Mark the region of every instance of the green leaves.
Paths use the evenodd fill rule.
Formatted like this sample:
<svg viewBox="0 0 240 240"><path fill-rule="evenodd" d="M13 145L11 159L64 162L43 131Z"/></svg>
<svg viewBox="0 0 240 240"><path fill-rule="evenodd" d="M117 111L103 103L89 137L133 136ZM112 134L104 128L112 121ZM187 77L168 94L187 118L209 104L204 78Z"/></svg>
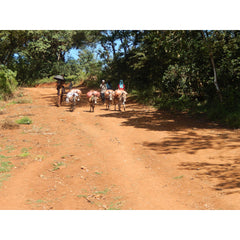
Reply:
<svg viewBox="0 0 240 240"><path fill-rule="evenodd" d="M4 98L12 95L17 86L16 76L16 72L11 71L11 70L6 67L2 65L0 65L0 99L2 95L3 99Z"/></svg>

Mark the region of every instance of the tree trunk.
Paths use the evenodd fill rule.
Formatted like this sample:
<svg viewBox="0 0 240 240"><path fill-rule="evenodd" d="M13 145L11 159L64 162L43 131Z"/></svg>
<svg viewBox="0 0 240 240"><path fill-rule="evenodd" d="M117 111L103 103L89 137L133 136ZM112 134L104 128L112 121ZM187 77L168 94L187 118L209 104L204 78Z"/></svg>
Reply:
<svg viewBox="0 0 240 240"><path fill-rule="evenodd" d="M218 85L217 78L216 69L215 64L212 53L210 53L210 59L212 64L214 75L214 84L216 88L218 94L221 102L222 102L222 96Z"/></svg>
<svg viewBox="0 0 240 240"><path fill-rule="evenodd" d="M207 44L208 51L210 52L209 56L210 56L211 63L213 68L214 76L214 84L216 88L217 92L219 96L220 101L222 102L222 96L218 85L217 76L215 64L212 51L211 50L208 44L207 38L208 36L208 32L201 31L202 35L205 40L205 41Z"/></svg>

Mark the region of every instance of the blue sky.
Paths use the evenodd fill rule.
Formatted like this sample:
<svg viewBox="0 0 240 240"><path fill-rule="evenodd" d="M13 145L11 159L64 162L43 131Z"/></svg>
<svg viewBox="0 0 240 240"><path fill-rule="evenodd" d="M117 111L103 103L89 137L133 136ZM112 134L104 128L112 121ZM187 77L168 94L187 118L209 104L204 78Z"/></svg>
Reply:
<svg viewBox="0 0 240 240"><path fill-rule="evenodd" d="M78 53L78 49L74 48L71 48L73 49L69 49L71 50L67 53L65 58L67 59L71 57L76 60L79 58Z"/></svg>
<svg viewBox="0 0 240 240"><path fill-rule="evenodd" d="M75 48L71 48L73 49L70 49L68 53L66 54L65 58L66 60L71 57L76 60L79 58L78 53L79 50ZM119 49L120 43L121 45L120 40L117 40L116 43L117 44L116 47L116 51L120 50ZM96 50L101 49L102 49L101 45L99 44L96 49ZM95 57L98 58L97 53L95 53Z"/></svg>

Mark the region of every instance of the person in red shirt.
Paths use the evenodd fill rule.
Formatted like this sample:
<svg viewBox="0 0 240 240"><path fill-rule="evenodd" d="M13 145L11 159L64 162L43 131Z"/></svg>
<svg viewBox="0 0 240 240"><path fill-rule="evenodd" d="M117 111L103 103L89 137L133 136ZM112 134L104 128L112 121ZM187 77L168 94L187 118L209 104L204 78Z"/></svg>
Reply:
<svg viewBox="0 0 240 240"><path fill-rule="evenodd" d="M120 80L119 84L118 85L118 89L121 90L125 90L125 83L124 85L123 80Z"/></svg>

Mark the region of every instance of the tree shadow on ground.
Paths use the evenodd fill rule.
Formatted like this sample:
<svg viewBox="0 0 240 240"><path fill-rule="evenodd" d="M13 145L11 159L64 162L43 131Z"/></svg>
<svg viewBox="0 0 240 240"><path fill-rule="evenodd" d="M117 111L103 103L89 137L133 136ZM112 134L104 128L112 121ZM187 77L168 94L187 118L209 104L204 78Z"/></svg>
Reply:
<svg viewBox="0 0 240 240"><path fill-rule="evenodd" d="M217 150L226 149L235 149L240 147L239 140L240 140L240 136L236 135L230 137L227 133L223 134L218 134L218 132L212 132L211 135L198 134L190 130L185 133L174 133L172 136L165 138L161 141L157 142L149 142L147 141L143 142L143 146L151 149L152 150L157 151L161 154L172 154L180 152L184 152L190 154L195 154L198 150L211 149Z"/></svg>
<svg viewBox="0 0 240 240"><path fill-rule="evenodd" d="M229 157L231 158L227 159L226 158L224 163L220 163L198 162L182 162L179 166L181 170L186 170L197 171L197 177L201 179L204 179L213 180L215 183L216 179L218 183L214 186L214 190L218 191L227 190L226 194L240 193L240 160L235 158L236 159Z"/></svg>
<svg viewBox="0 0 240 240"><path fill-rule="evenodd" d="M197 157L197 151L204 150L225 151L240 149L240 136L237 132L231 131L216 124L208 121L203 117L195 118L183 113L173 114L162 111L149 111L134 104L130 106L133 108L124 112L111 111L107 113L102 114L98 117L119 118L123 120L121 124L123 126L130 126L143 129L150 131L159 132L159 138L155 135L155 141L147 140L138 144L142 147L152 150L160 154L174 154L183 152L191 155L196 154ZM237 159L228 155L221 159L223 163L218 163L217 158L214 163L210 158L203 162L181 162L179 165L182 170L196 171L199 178L204 179L211 179L217 182L214 187L215 191L227 190L225 194L240 193L240 160ZM160 134L160 133L168 130L169 134L165 135Z"/></svg>
<svg viewBox="0 0 240 240"><path fill-rule="evenodd" d="M137 104L130 104L131 110L128 105L126 111L114 111L112 106L109 112L110 113L102 114L98 117L117 118L121 118L126 120L122 122L122 126L132 126L136 128L143 128L147 130L160 131L180 131L187 128L220 128L215 124L207 121L204 117L194 118L189 115L185 113L176 113L176 114L163 111L152 111L145 109Z"/></svg>

